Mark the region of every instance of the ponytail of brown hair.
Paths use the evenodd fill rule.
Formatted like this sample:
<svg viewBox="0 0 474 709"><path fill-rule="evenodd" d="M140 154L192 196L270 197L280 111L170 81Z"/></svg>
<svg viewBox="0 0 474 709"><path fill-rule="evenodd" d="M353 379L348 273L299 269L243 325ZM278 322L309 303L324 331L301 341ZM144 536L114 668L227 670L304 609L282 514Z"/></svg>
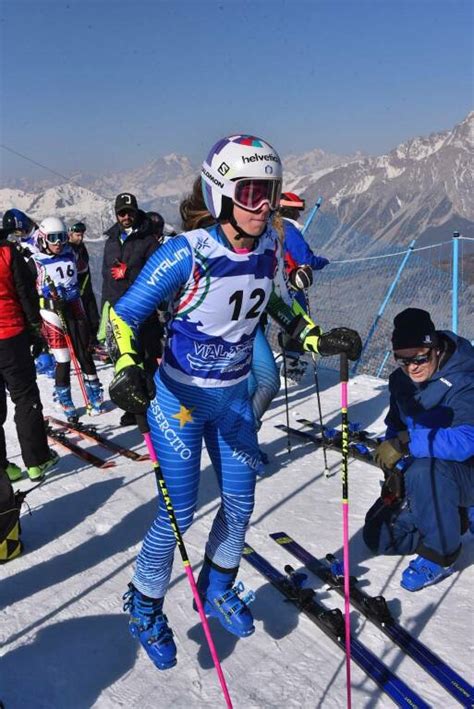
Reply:
<svg viewBox="0 0 474 709"><path fill-rule="evenodd" d="M272 218L272 226L275 231L276 232L281 246L283 247L284 237L284 221L279 211L276 211Z"/></svg>

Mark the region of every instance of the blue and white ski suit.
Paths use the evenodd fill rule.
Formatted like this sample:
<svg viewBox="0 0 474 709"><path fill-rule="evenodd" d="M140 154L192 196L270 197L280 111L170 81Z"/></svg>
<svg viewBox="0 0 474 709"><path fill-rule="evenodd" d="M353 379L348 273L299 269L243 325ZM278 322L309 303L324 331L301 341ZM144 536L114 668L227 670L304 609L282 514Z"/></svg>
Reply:
<svg viewBox="0 0 474 709"><path fill-rule="evenodd" d="M447 361L429 380L417 386L401 368L393 372L389 379L390 407L385 422L387 426L386 438L394 438L399 431L407 430L410 436L409 451L413 459L405 474L405 500L394 508L386 507L379 501L368 512L364 529L364 540L374 552L388 554L409 554L415 552L446 567L453 562L459 553L461 545L461 536L459 507L474 506L474 348L467 340L449 331L441 331L440 336L452 353Z"/></svg>
<svg viewBox="0 0 474 709"><path fill-rule="evenodd" d="M253 508L256 475L259 459L254 417L248 393L248 383L255 332L282 266L278 241L270 229L265 231L252 252L245 254L234 253L229 247L219 226L207 230L199 229L180 235L169 241L151 256L136 280L115 306L116 314L136 331L158 305L165 300L172 300L172 314L162 363L155 376L157 391L148 411L148 420L153 441L182 534L189 528L196 508L200 473L201 447L204 440L217 475L221 493L221 504L213 523L206 547L206 555L220 567L232 569L239 565L246 531ZM159 598L165 594L169 582L175 546L175 539L164 504L160 498L158 514L145 537L137 562L133 583L139 591L150 597Z"/></svg>

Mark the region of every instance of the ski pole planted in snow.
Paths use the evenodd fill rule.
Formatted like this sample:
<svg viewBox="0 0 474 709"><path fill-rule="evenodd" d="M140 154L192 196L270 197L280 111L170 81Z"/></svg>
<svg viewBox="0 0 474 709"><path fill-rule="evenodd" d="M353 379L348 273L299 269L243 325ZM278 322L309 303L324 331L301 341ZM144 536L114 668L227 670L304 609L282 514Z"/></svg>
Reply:
<svg viewBox="0 0 474 709"><path fill-rule="evenodd" d="M288 390L287 367L287 360L285 348L282 344L283 369L284 373L284 384L285 406L286 417L287 433L287 448L288 456L291 456L291 443L290 436L288 431L289 427L289 407Z"/></svg>
<svg viewBox="0 0 474 709"><path fill-rule="evenodd" d="M58 316L67 346L80 387L85 403L87 413L90 415L92 411L92 406L87 393L84 380L84 377L75 352L73 343L69 331L65 316L60 305L55 305L55 311ZM45 283L49 288L52 294L55 294L55 299L58 300L58 294L57 289L53 281L48 276L45 281Z"/></svg>
<svg viewBox="0 0 474 709"><path fill-rule="evenodd" d="M163 497L170 522L182 560L185 572L188 578L199 614L210 651L213 660L228 709L232 709L233 705L230 696L210 630L208 622L197 587L196 583L183 538L180 532L174 509L151 437L150 431L145 415L137 415L136 418L139 429L143 436L151 459L160 491Z"/></svg>
<svg viewBox="0 0 474 709"><path fill-rule="evenodd" d="M322 444L324 463L324 471L325 477L329 477L330 473L327 458L325 430L324 427L320 393L319 380L317 370L316 354L311 353L313 367L315 386L317 398L319 422L322 433ZM308 289L304 289L304 295L307 315L311 318L310 302Z"/></svg>
<svg viewBox="0 0 474 709"><path fill-rule="evenodd" d="M342 433L342 500L343 522L343 554L344 576L344 601L345 623L346 669L347 699L347 708L351 708L351 670L350 666L351 656L350 605L350 577L349 554L349 524L348 513L349 509L348 500L348 468L349 446L348 403L348 358L344 352L340 357L341 403Z"/></svg>

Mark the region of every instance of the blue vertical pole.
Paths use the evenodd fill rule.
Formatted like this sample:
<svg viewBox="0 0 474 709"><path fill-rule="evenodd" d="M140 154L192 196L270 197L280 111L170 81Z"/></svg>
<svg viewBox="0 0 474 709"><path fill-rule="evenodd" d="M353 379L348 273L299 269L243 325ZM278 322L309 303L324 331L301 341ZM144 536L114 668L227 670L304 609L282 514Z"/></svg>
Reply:
<svg viewBox="0 0 474 709"><path fill-rule="evenodd" d="M322 197L319 197L315 205L311 211L301 231L304 236L309 227L313 219L320 207L322 202Z"/></svg>
<svg viewBox="0 0 474 709"><path fill-rule="evenodd" d="M381 375L385 366L387 360L390 354L391 350L387 350L385 354L382 362L376 374L377 377L381 377Z"/></svg>
<svg viewBox="0 0 474 709"><path fill-rule="evenodd" d="M358 361L355 362L351 373L353 377L356 374L358 366L361 361L363 356L374 333L381 317L394 291L403 271L416 243L416 238L410 244L401 263L394 279L388 290L386 295L381 305L374 321L370 329L362 348L361 355Z"/></svg>
<svg viewBox="0 0 474 709"><path fill-rule="evenodd" d="M453 254L452 279L452 330L456 335L458 332L458 291L459 285L458 281L459 261L459 239L460 233L454 231L452 240Z"/></svg>

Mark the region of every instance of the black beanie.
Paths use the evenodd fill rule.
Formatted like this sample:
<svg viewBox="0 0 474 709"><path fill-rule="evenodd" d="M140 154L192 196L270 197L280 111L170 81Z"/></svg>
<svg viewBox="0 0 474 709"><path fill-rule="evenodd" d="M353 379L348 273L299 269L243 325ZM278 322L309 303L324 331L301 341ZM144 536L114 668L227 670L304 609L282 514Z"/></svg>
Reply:
<svg viewBox="0 0 474 709"><path fill-rule="evenodd" d="M434 324L428 311L416 308L408 308L398 314L394 319L394 330L392 334L392 346L393 350L405 349L419 347L426 347L433 348L437 346L438 341Z"/></svg>

